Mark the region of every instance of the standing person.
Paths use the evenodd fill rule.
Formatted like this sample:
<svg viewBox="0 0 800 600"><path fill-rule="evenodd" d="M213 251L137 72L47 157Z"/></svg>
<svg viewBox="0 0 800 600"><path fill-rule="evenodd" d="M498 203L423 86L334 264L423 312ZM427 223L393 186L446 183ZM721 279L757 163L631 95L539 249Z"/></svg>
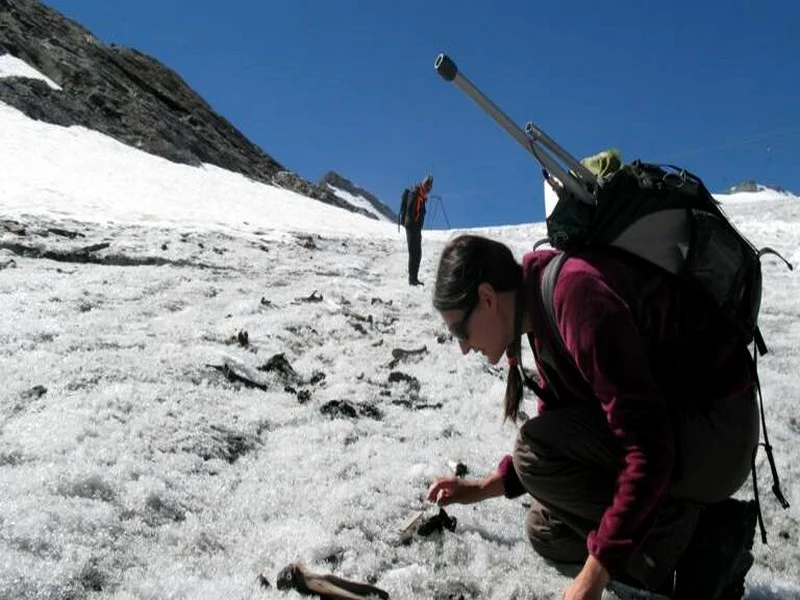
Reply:
<svg viewBox="0 0 800 600"><path fill-rule="evenodd" d="M553 303L560 342L547 319L541 291L543 268L559 253L545 249L526 254L520 266L506 245L480 236L461 235L445 246L438 267L433 302L463 352L479 351L494 365L506 354L509 364L504 416L515 421L519 414L523 380L538 393L539 415L520 426L513 453L503 458L495 472L482 479L439 478L428 489L428 499L441 505L476 502L503 495L512 498L527 492L534 498L526 520L526 533L536 553L551 561L582 564L580 572L563 592L566 600L598 600L610 579L661 593L678 600L738 600L744 593L744 578L753 560L751 552L758 504L729 498L746 481L760 433L751 355L719 313L670 276L637 258L609 251L569 255L554 286ZM521 336L526 333L541 377L537 384L520 367Z"/></svg>
<svg viewBox="0 0 800 600"><path fill-rule="evenodd" d="M427 197L432 188L433 182L433 176L428 174L422 181L411 189L404 190L398 224L405 226L408 249L408 280L410 285L414 286L423 285L418 276L422 252L421 243L421 232L423 227L426 210Z"/></svg>

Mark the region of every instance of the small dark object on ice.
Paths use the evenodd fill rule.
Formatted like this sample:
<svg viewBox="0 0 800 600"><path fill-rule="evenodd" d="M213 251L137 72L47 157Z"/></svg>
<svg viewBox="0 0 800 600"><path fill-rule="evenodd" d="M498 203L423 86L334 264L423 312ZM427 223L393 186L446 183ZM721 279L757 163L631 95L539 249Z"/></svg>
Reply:
<svg viewBox="0 0 800 600"><path fill-rule="evenodd" d="M315 242L312 236L308 235L301 235L296 235L296 240L298 244L302 247L310 250L314 250L319 249Z"/></svg>
<svg viewBox="0 0 800 600"><path fill-rule="evenodd" d="M417 534L421 536L427 536L435 532L440 532L446 529L454 532L457 524L457 519L449 516L443 508L440 508L439 513L430 517L422 522L417 529Z"/></svg>
<svg viewBox="0 0 800 600"><path fill-rule="evenodd" d="M423 358L428 352L427 347L423 345L423 346L417 349L410 349L410 350L399 348L392 349L391 353L393 358L388 364L389 369L393 369L401 362L413 359L416 363Z"/></svg>
<svg viewBox="0 0 800 600"><path fill-rule="evenodd" d="M234 383L241 383L248 388L255 388L263 390L268 390L267 384L254 379L249 375L245 369L233 362L226 362L222 365L208 364L206 366L213 368L223 373L228 380Z"/></svg>
<svg viewBox="0 0 800 600"><path fill-rule="evenodd" d="M323 299L323 295L316 290L315 290L307 297L301 297L295 298L295 302L305 302L312 303L321 302Z"/></svg>
<svg viewBox="0 0 800 600"><path fill-rule="evenodd" d="M303 379L294 369L286 358L284 353L278 353L269 358L262 366L256 367L259 371L276 373L284 385L289 385L298 386L303 384Z"/></svg>
<svg viewBox="0 0 800 600"><path fill-rule="evenodd" d="M389 594L385 591L372 585L346 580L333 575L313 573L305 568L301 563L296 562L290 564L282 569L277 577L276 587L280 590L294 589L303 594L316 595L325 600L365 600L372 597L377 597L383 600L388 600Z"/></svg>
<svg viewBox="0 0 800 600"><path fill-rule="evenodd" d="M448 461L448 465L455 476L460 478L465 477L468 473L468 468L466 464L459 460L460 461Z"/></svg>
<svg viewBox="0 0 800 600"><path fill-rule="evenodd" d="M405 358L417 356L424 355L428 353L427 347L423 345L423 346L417 349L410 349L410 350L399 348L394 348L391 353L394 360L404 360Z"/></svg>

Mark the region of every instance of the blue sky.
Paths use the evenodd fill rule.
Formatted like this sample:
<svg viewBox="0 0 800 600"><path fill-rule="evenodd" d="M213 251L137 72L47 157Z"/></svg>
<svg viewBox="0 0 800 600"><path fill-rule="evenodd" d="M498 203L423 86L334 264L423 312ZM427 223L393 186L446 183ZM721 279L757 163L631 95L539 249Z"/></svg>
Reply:
<svg viewBox="0 0 800 600"><path fill-rule="evenodd" d="M432 68L435 56L443 50L454 59L463 73L521 126L530 119L579 158L610 146L621 149L624 158L681 164L703 177L714 192L748 178L800 192L800 42L795 30L800 19L800 3L784 0L711 2L679 0L659 8L627 0L612 2L509 2L305 0L270 1L140 0L133 2L50 0L45 2L81 24L104 41L137 48L173 68L219 112L270 155L313 182L328 170L336 170L397 209L402 188L432 172L451 226L460 227L522 223L543 220L541 171L533 159L456 87L441 80ZM430 227L446 226L435 202Z"/></svg>

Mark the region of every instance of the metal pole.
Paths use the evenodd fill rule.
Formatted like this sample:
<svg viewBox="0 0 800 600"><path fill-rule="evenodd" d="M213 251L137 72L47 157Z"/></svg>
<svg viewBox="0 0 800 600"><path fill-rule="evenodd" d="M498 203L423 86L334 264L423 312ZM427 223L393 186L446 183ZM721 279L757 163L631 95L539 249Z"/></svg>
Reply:
<svg viewBox="0 0 800 600"><path fill-rule="evenodd" d="M596 198L576 178L572 173L568 172L552 157L548 154L541 151L532 139L530 142L533 154L546 170L557 179L567 189L583 202L592 206L596 205Z"/></svg>
<svg viewBox="0 0 800 600"><path fill-rule="evenodd" d="M576 178L580 177L587 184L591 185L593 190L597 188L598 182L594 175L541 130L529 122L526 127L527 133L518 127L507 115L460 73L454 62L444 53L437 55L434 65L435 69L444 80L454 83L486 112L507 132L566 187L585 203L594 205L596 201L591 191ZM575 174L570 173L548 154L537 149L536 143L539 143L566 163Z"/></svg>
<svg viewBox="0 0 800 600"><path fill-rule="evenodd" d="M464 76L458 70L454 62L444 54L439 54L435 60L434 67L444 80L453 82L486 112L527 151L535 156L530 147L529 142L523 130L512 121L505 113L483 94Z"/></svg>
<svg viewBox="0 0 800 600"><path fill-rule="evenodd" d="M527 122L525 131L529 139L540 142L560 158L582 179L588 183L596 187L598 183L596 176L544 132L531 122Z"/></svg>

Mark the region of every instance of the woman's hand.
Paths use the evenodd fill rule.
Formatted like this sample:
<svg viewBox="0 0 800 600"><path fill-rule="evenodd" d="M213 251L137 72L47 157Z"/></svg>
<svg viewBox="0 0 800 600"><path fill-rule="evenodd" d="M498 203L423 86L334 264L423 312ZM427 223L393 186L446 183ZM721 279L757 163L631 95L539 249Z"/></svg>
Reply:
<svg viewBox="0 0 800 600"><path fill-rule="evenodd" d="M495 472L483 479L465 479L452 476L439 478L432 484L427 493L427 500L436 503L441 506L452 504L467 504L474 503L503 494L503 483L499 473Z"/></svg>
<svg viewBox="0 0 800 600"><path fill-rule="evenodd" d="M431 486L427 493L427 500L442 506L455 503L460 504L467 504L477 502L482 500L479 493L480 484L480 480L468 480L452 476L437 479Z"/></svg>
<svg viewBox="0 0 800 600"><path fill-rule="evenodd" d="M590 555L587 559L581 571L569 586L565 590L563 596L563 600L601 600L603 590L610 578L609 573L595 557Z"/></svg>

